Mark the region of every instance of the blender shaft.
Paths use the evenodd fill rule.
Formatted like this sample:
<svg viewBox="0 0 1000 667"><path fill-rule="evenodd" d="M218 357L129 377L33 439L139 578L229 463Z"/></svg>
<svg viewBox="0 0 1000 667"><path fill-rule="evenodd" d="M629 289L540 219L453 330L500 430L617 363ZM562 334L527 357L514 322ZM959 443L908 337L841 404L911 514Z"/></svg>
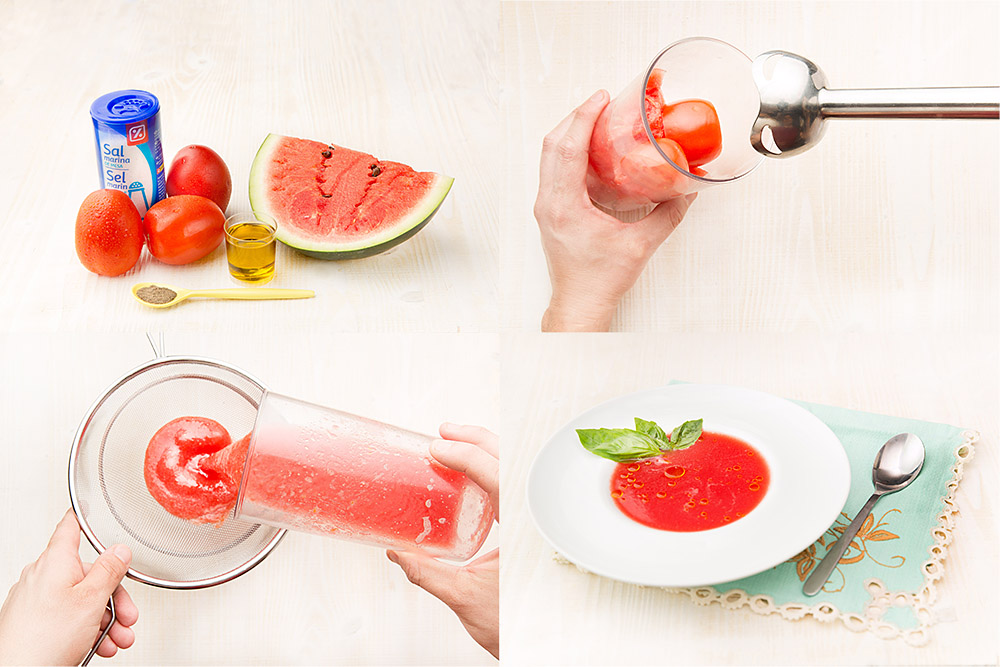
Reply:
<svg viewBox="0 0 1000 667"><path fill-rule="evenodd" d="M1000 87L941 87L933 88L819 89L817 97L820 115L827 118L933 118L956 119L995 119L1000 117Z"/></svg>

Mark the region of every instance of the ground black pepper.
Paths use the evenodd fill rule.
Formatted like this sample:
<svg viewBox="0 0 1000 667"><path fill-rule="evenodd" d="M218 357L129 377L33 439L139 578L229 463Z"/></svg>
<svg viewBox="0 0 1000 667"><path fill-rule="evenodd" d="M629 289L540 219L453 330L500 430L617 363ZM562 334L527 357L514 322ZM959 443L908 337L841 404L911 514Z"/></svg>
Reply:
<svg viewBox="0 0 1000 667"><path fill-rule="evenodd" d="M147 285L137 290L136 295L142 300L151 304L164 304L169 302L177 297L177 293L169 288L156 285Z"/></svg>

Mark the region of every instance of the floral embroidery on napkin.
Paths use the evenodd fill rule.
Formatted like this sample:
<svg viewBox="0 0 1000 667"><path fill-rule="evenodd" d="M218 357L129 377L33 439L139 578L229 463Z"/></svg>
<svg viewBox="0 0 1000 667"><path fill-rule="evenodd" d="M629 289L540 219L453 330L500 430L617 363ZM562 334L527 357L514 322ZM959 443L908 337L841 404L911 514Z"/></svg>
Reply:
<svg viewBox="0 0 1000 667"><path fill-rule="evenodd" d="M868 516L831 575L830 580L822 587L824 592L833 593L842 591L846 583L846 576L840 566L855 564L867 559L883 567L894 569L903 565L907 558L896 553L887 560L895 563L884 562L870 552L868 543L900 539L898 535L886 529L889 524L889 515L902 512L898 509L891 509L883 513L876 524L873 513ZM822 556L817 556L818 545L826 547L824 555L848 527L852 519L846 514L842 512L836 522L813 544L786 562L795 564L799 580L804 581L815 566L822 560Z"/></svg>

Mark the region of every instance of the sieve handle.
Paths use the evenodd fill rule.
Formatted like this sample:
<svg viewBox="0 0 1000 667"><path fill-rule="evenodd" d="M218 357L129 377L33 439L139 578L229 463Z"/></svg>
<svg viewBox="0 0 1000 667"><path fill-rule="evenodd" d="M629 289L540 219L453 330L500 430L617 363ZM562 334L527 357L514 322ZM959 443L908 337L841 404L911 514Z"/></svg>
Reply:
<svg viewBox="0 0 1000 667"><path fill-rule="evenodd" d="M154 353L154 357L158 359L165 356L164 335L162 331L158 335L158 340L154 341L153 336L150 332L146 332L146 337L152 348Z"/></svg>
<svg viewBox="0 0 1000 667"><path fill-rule="evenodd" d="M87 666L96 653L97 649L109 633L111 628L116 620L116 615L113 597L110 598L106 607L112 614L108 623L89 652L81 663L81 667Z"/></svg>

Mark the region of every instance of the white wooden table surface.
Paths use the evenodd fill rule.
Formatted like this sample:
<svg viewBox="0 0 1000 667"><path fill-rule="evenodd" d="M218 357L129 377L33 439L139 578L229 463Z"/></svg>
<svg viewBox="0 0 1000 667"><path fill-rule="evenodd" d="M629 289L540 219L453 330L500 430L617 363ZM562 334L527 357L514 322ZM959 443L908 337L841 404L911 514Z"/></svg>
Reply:
<svg viewBox="0 0 1000 667"><path fill-rule="evenodd" d="M498 4L487 2L379 2L235 2L60 2L0 2L0 176L0 235L0 283L6 284L2 314L11 327L28 330L171 330L272 332L276 330L367 331L492 331L496 329L498 138L497 100ZM330 141L456 178L454 187L436 217L418 235L385 256L340 263L312 259L280 246L276 277L269 286L315 289L317 298L299 302L189 302L169 311L150 311L134 301L128 289L135 282L155 280L190 288L234 287L221 247L206 259L185 267L170 267L145 254L128 275L111 279L87 273L75 257L73 227L83 197L99 187L90 104L99 94L130 87L148 90L160 98L164 155L167 165L181 147L194 143L209 145L227 161L235 187L228 213L249 211L247 177L256 150L269 132Z"/></svg>
<svg viewBox="0 0 1000 667"><path fill-rule="evenodd" d="M262 564L234 581L203 591L168 591L133 582L125 582L140 610L136 644L111 661L123 664L496 664L467 634L458 620L440 601L409 583L399 568L387 560L382 550L311 535L290 533ZM442 421L479 424L496 430L499 417L495 334L343 335L286 335L271 342L216 334L167 334L167 353L218 357L256 376L275 391L431 434ZM0 334L0 421L4 430L0 463L0 594L5 594L24 566L37 557L69 502L66 477L68 457L74 434L90 405L112 382L153 355L142 334L88 334ZM95 554L84 539L80 554L90 560ZM499 537L494 529L485 548L496 546Z"/></svg>
<svg viewBox="0 0 1000 667"><path fill-rule="evenodd" d="M848 331L997 329L998 225L997 188L1000 123L987 121L833 121L820 145L803 155L783 161L768 161L744 180L703 192L681 226L658 252L618 310L614 328L625 331ZM774 48L802 54L824 68L832 87L882 87L988 85L1000 84L1000 61L996 56L998 5L994 2L688 2L503 3L502 12L502 75L501 116L506 124L507 169L501 196L501 327L536 331L551 291L533 213L541 137L599 87L615 95L664 47L682 37L701 35L721 38L752 56Z"/></svg>
<svg viewBox="0 0 1000 667"><path fill-rule="evenodd" d="M640 665L742 664L779 665L850 664L993 664L997 659L998 600L996 495L998 428L998 356L995 336L978 334L942 335L900 339L859 334L840 337L799 334L709 334L513 335L503 338L503 359L518 358L519 364L505 363L501 378L504 400L502 474L502 540L505 554L501 571L501 612L505 662L518 665L591 664ZM956 498L961 511L938 590L936 611L942 621L931 629L932 641L920 649L848 630L839 623L822 624L810 618L794 622L745 610L728 611L717 605L698 607L685 596L614 582L553 561L553 550L534 527L525 502L525 483L531 461L549 438L570 419L601 402L626 393L667 384L671 379L745 386L792 398L899 416L942 422L979 430L982 436Z"/></svg>

